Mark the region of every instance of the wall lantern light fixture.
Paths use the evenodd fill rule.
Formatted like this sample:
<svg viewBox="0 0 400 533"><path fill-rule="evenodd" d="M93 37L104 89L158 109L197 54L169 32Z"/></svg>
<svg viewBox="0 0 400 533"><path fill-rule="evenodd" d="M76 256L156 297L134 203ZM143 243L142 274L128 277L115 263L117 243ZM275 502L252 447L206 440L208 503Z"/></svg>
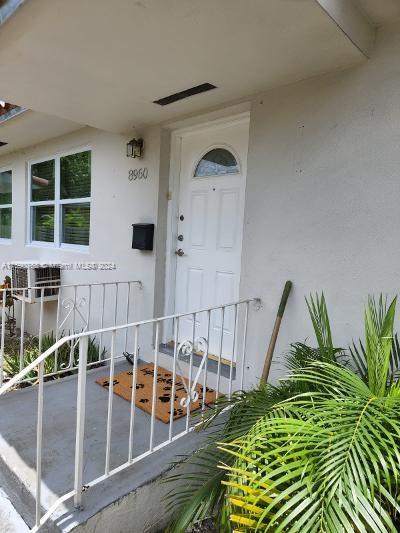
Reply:
<svg viewBox="0 0 400 533"><path fill-rule="evenodd" d="M144 142L142 138L137 139L133 138L132 140L127 143L127 157L134 158L141 158L143 154L143 152Z"/></svg>

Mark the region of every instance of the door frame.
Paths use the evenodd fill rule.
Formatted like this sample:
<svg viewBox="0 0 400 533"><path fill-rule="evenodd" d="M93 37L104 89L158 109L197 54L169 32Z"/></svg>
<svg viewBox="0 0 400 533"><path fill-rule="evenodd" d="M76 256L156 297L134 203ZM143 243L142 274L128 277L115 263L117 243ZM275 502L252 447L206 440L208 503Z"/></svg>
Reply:
<svg viewBox="0 0 400 533"><path fill-rule="evenodd" d="M171 315L175 313L176 277L177 262L177 258L175 254L176 246L176 239L178 224L181 168L180 169L182 139L185 137L208 131L212 131L223 127L232 126L237 124L250 123L250 112L246 111L231 116L201 123L187 127L173 130L171 134L171 145L169 179L168 205L167 216L166 270L165 277L165 307L164 311L165 315ZM165 337L163 341L171 334L171 331L164 331ZM244 179L247 180L247 164Z"/></svg>

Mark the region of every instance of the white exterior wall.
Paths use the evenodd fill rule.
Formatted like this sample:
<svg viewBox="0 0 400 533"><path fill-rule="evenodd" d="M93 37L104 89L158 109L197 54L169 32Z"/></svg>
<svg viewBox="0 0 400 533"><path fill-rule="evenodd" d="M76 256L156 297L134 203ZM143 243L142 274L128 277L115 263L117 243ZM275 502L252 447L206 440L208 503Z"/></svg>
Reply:
<svg viewBox="0 0 400 533"><path fill-rule="evenodd" d="M362 312L368 293L384 292L393 295L399 288L397 230L400 220L400 71L398 65L400 54L400 24L393 24L378 30L376 45L369 61L359 67L272 90L254 99L251 104L250 130L241 283L241 297L262 296L263 310L253 314L249 326L247 383L255 382L259 377L284 282L290 278L294 284L276 348L272 376L283 375L282 354L292 342L313 337L304 299L310 292L325 291L331 316L335 343L346 346L351 339L362 334ZM136 318L141 319L162 315L164 308L165 261L166 232L169 147L169 134L157 126L143 132L146 145L145 158L136 162L125 157L127 137L88 128L0 159L0 167L13 169L13 241L11 245L0 244L0 261L29 259L47 261L116 261L117 270L108 272L66 272L65 283L142 279L143 291L139 294ZM90 250L86 253L39 247L26 246L27 186L26 161L89 145L92 149L92 189ZM156 226L155 244L157 249L152 254L131 250L132 222L154 222ZM128 169L143 166L149 167L149 180L129 183Z"/></svg>
<svg viewBox="0 0 400 533"><path fill-rule="evenodd" d="M363 334L362 313L368 294L382 291L392 296L399 291L400 275L400 255L398 243L398 229L400 225L400 24L394 24L378 31L376 46L369 61L360 67L270 91L252 102L248 166L241 291L243 295L262 295L264 309L255 316L249 332L249 353L252 358L247 375L253 381L260 375L267 344L284 284L288 278L294 283L275 353L273 376L282 375L281 353L294 341L314 340L304 300L310 292L325 292L330 312L335 344L343 345Z"/></svg>
<svg viewBox="0 0 400 533"><path fill-rule="evenodd" d="M139 320L154 317L154 293L157 251L145 252L131 249L132 233L132 222L147 222L155 224L157 236L158 210L162 208L158 201L158 193L160 178L160 160L164 146L168 147L168 139L157 126L141 132L145 140L145 153L143 158L134 160L126 157L127 136L108 133L88 127L73 133L0 158L0 169L11 169L13 173L13 205L12 240L10 244L0 244L0 264L9 262L26 260L67 263L102 262L116 262L116 270L100 271L62 270L62 283L66 284L141 280L144 286L141 291L131 288L134 299L132 319ZM80 149L88 146L92 151L91 210L90 229L90 244L87 251L79 251L29 245L29 234L27 226L28 194L27 161L51 157L58 153ZM38 331L38 304L26 306L26 329L33 333ZM148 180L128 181L128 170L141 167L148 167ZM56 302L44 303L45 312L48 318L56 313ZM160 262L164 262L165 251L160 247ZM168 170L164 164L163 179L168 180ZM93 308L92 314L100 315L100 309ZM47 320L44 331L51 328ZM158 241L155 236L155 248Z"/></svg>

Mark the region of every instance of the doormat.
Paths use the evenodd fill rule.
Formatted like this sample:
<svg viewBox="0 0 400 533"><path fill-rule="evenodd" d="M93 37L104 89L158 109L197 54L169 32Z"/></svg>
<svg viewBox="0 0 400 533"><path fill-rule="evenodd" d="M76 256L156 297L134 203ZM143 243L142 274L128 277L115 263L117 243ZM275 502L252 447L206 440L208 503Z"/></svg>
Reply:
<svg viewBox="0 0 400 533"><path fill-rule="evenodd" d="M157 419L165 423L169 423L170 419L171 398L172 384L172 373L162 367L158 367L157 374L156 408L155 415ZM138 368L136 380L136 395L135 402L136 406L151 415L153 387L154 367L153 363L143 365ZM131 403L132 389L132 381L133 371L127 371L115 374L114 381L113 392ZM181 400L187 397L187 394L182 379L181 375L176 375L175 386L174 411L173 416L174 420L186 416L186 408L181 405ZM203 385L197 384L195 388L198 395L198 399L190 404L190 411L192 412L201 408L203 400ZM216 402L216 394L214 390L207 387L205 394L205 405L209 405ZM109 377L104 377L96 380L97 383L108 390L109 386Z"/></svg>

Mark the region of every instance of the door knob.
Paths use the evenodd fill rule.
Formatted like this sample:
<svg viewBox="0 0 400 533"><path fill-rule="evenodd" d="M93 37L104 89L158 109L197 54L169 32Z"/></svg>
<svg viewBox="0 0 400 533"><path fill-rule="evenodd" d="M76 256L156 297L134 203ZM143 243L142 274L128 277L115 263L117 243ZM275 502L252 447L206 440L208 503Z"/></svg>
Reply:
<svg viewBox="0 0 400 533"><path fill-rule="evenodd" d="M183 241L184 240L184 236L181 234L179 235L177 236L179 237L177 237L179 241Z"/></svg>
<svg viewBox="0 0 400 533"><path fill-rule="evenodd" d="M184 255L184 251L181 249L179 249L175 251L175 254L181 257L182 256Z"/></svg>

